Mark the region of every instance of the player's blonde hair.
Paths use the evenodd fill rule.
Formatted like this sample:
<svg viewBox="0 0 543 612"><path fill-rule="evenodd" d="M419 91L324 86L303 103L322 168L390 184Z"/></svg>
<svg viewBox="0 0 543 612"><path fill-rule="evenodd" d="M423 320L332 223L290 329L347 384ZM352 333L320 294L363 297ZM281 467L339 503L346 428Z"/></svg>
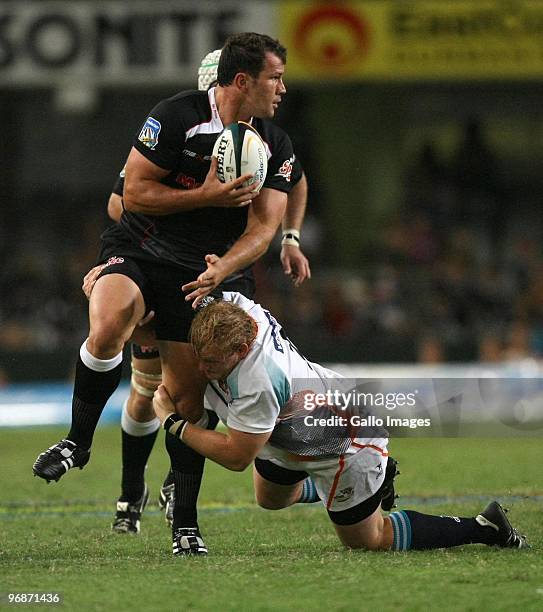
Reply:
<svg viewBox="0 0 543 612"><path fill-rule="evenodd" d="M192 322L189 333L189 340L198 356L207 347L215 347L226 354L234 353L245 343L250 347L256 337L258 330L257 322L240 307L230 302L222 300L216 300L203 308L196 315Z"/></svg>

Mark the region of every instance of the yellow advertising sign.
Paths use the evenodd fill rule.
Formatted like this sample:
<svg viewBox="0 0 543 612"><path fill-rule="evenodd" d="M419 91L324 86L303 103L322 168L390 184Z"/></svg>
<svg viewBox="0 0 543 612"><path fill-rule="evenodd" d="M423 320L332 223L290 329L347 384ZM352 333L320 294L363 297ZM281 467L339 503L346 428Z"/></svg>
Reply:
<svg viewBox="0 0 543 612"><path fill-rule="evenodd" d="M283 0L280 4L280 39L288 48L288 79L316 82L322 80L395 79L537 79L543 77L543 0L370 0L325 2L313 2L301 0Z"/></svg>

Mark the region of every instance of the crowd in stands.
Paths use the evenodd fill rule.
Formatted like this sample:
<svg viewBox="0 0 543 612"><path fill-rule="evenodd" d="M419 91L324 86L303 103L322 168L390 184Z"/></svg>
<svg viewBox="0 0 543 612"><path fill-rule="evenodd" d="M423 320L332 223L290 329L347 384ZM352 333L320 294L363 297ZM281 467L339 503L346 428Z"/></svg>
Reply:
<svg viewBox="0 0 543 612"><path fill-rule="evenodd" d="M303 345L324 347L318 352L319 358L346 359L354 361L405 361L429 363L456 361L496 362L543 356L543 227L539 210L541 197L538 188L511 180L485 142L481 124L474 119L466 123L464 140L452 159L441 160L433 143L425 143L413 165L406 170L402 201L395 216L382 227L376 242L367 246L361 254L359 269L316 271L316 278L293 294L285 288L266 297L291 334Z"/></svg>
<svg viewBox="0 0 543 612"><path fill-rule="evenodd" d="M313 264L313 279L297 289L291 289L279 266L277 247L257 265L258 299L281 320L290 338L314 360L326 362L424 362L475 361L494 362L543 356L543 259L541 247L543 231L537 210L540 204L536 190L521 188L509 182L485 142L479 122L468 122L463 145L454 158L442 160L432 142L424 144L414 164L406 169L402 200L394 217L387 220L374 243L362 248L359 268L337 269L320 253L318 221L308 218L317 228L303 245ZM0 355L21 351L75 351L86 333L87 319L86 301L80 289L83 275L95 262L97 229L107 223L103 209L71 221L68 215L55 218L54 224L15 215L10 220L13 231L1 233L2 257L5 264L0 271Z"/></svg>

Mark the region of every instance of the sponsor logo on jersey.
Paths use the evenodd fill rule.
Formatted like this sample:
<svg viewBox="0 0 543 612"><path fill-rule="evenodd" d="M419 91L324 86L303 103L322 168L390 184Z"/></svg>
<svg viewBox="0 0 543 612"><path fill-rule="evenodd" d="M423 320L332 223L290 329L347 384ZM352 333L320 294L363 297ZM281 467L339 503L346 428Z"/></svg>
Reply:
<svg viewBox="0 0 543 612"><path fill-rule="evenodd" d="M342 489L334 496L334 500L340 503L348 501L354 494L354 487L347 487L343 489Z"/></svg>
<svg viewBox="0 0 543 612"><path fill-rule="evenodd" d="M158 143L158 139L161 128L161 123L152 117L148 117L138 137L138 140L147 147L153 151Z"/></svg>
<svg viewBox="0 0 543 612"><path fill-rule="evenodd" d="M106 267L117 264L121 264L125 262L123 257L119 257L113 256L114 257L110 257L104 265L104 267Z"/></svg>
<svg viewBox="0 0 543 612"><path fill-rule="evenodd" d="M294 155L292 157L284 161L275 176L280 176L284 178L288 182L290 182L293 167L294 159Z"/></svg>
<svg viewBox="0 0 543 612"><path fill-rule="evenodd" d="M176 178L176 182L182 186L187 189L195 189L203 184L199 182L193 177L189 176L182 173L179 173Z"/></svg>
<svg viewBox="0 0 543 612"><path fill-rule="evenodd" d="M183 154L187 156L197 160L203 163L211 161L211 155L202 155L200 154L187 149L183 149Z"/></svg>
<svg viewBox="0 0 543 612"><path fill-rule="evenodd" d="M220 138L217 150L217 176L222 183L226 182L225 171L225 154L228 144L227 138L223 132ZM232 173L232 169L228 167L227 170Z"/></svg>

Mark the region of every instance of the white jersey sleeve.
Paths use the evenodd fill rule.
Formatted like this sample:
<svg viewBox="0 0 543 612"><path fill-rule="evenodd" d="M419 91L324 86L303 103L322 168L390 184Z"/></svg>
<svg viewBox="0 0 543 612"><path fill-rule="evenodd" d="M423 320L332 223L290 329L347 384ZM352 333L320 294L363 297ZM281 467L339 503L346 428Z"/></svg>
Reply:
<svg viewBox="0 0 543 612"><path fill-rule="evenodd" d="M238 398L233 398L232 402L229 407L228 415L226 424L229 428L248 433L256 433L254 434L267 433L273 431L279 411L279 407L272 392L266 391L255 392L244 395Z"/></svg>

